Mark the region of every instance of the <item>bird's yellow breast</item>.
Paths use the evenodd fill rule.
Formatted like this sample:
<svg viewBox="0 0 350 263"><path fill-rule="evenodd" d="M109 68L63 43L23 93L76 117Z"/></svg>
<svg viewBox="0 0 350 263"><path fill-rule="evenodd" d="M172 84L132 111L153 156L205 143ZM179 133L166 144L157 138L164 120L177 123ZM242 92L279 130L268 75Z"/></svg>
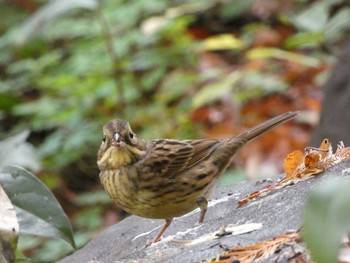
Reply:
<svg viewBox="0 0 350 263"><path fill-rule="evenodd" d="M198 206L197 201L199 197L203 195L203 191L195 191L184 196L179 195L178 191L170 192L163 196L164 191L173 189L170 184L167 189L160 189L157 191L153 190L146 190L140 189L134 185L134 183L131 174L127 174L127 170L120 169L118 170L107 170L100 173L101 182L109 195L116 203L120 207L128 213L147 218L159 219L163 219L181 216L197 208Z"/></svg>

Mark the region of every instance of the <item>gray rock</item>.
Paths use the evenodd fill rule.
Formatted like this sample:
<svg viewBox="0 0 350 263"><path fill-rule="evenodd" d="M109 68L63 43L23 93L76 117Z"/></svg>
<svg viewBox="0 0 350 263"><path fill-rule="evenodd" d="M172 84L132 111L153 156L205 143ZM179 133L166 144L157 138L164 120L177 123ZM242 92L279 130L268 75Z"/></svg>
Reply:
<svg viewBox="0 0 350 263"><path fill-rule="evenodd" d="M145 244L151 240L163 224L162 220L145 219L135 216L131 216L102 232L93 240L84 247L71 255L60 261L60 263L68 263L72 262L79 263L95 263L102 262L106 263L127 262L197 262L213 258L223 252L225 247L232 247L238 245L246 245L265 240L269 240L275 236L291 231L297 231L301 226L301 216L307 195L325 177L341 175L341 171L350 167L350 161L346 161L333 167L319 176L273 192L266 196L249 203L237 210L237 204L238 200L270 183L244 182L232 186L217 189L209 204L209 209L203 225L196 226L199 214L197 210L175 220L165 233L163 238L160 242L145 248ZM209 239L197 244L190 244L190 240L196 240L200 237L216 231L231 224L240 225L249 223L257 223L262 224L262 228L240 235L229 235ZM289 251L282 249L276 254L272 255L266 262L285 262L298 251L303 251L303 247L297 243L294 248L288 247Z"/></svg>

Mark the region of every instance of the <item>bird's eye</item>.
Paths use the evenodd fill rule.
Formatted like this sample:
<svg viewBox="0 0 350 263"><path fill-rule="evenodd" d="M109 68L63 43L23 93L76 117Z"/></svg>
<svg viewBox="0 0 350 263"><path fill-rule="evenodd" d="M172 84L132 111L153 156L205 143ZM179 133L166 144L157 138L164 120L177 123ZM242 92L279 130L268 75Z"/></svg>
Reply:
<svg viewBox="0 0 350 263"><path fill-rule="evenodd" d="M130 139L133 139L135 135L133 132L129 132L129 135Z"/></svg>
<svg viewBox="0 0 350 263"><path fill-rule="evenodd" d="M102 142L105 143L106 139L106 135L103 135Z"/></svg>

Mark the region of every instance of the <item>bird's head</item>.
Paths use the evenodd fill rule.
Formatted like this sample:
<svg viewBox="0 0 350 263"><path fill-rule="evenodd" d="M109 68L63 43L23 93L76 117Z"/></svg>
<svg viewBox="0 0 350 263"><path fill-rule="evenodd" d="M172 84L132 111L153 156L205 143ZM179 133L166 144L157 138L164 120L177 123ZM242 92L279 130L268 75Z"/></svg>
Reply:
<svg viewBox="0 0 350 263"><path fill-rule="evenodd" d="M97 163L100 169L99 170L120 168L122 166L128 165L136 161L145 154L145 148L146 144L144 140L137 137L135 133L132 130L128 122L124 120L120 119L116 119L110 121L103 126L103 135L101 145L98 154Z"/></svg>

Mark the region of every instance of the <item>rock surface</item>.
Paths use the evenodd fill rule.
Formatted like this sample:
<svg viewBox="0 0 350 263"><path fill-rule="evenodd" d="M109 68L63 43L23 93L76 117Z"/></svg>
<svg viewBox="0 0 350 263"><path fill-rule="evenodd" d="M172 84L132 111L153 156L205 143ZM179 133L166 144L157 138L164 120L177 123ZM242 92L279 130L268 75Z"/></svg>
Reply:
<svg viewBox="0 0 350 263"><path fill-rule="evenodd" d="M214 258L224 251L224 247L229 247L252 244L258 241L269 240L275 236L291 231L297 231L301 226L301 217L306 198L309 192L326 177L335 176L342 176L342 170L350 167L350 161L346 161L333 167L321 175L288 187L275 191L268 195L260 198L237 209L237 201L252 192L260 189L271 182L245 182L231 186L217 189L209 204L209 208L205 221L202 225L196 226L199 214L198 209L180 218L174 220L172 224L165 233L163 240L146 248L145 244L152 239L164 222L160 220L145 219L135 216L130 216L119 223L103 231L93 240L84 247L71 255L60 261L60 263L68 263L72 262L79 263L99 263L140 262L145 263L152 262L197 262ZM201 243L193 244L192 240L201 241L199 238L216 231L231 224L238 225L249 224L261 224L261 228L244 234L236 235L226 235L221 237L203 239ZM303 250L298 243L296 248L290 253L291 248L282 249L276 254L262 262L285 262L296 253L296 249Z"/></svg>

